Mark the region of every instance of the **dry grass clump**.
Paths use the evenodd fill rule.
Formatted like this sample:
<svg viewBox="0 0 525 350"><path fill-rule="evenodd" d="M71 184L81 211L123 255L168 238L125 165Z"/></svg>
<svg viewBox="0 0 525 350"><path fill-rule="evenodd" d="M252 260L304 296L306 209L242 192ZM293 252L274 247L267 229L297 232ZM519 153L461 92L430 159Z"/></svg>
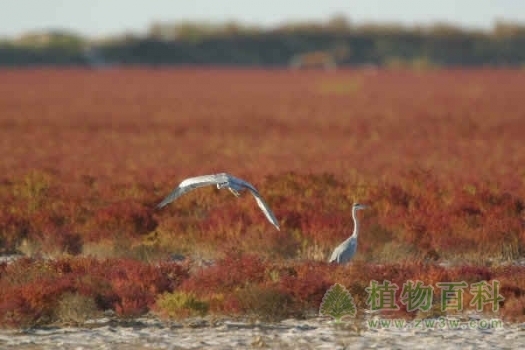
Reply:
<svg viewBox="0 0 525 350"><path fill-rule="evenodd" d="M62 295L58 301L58 304L56 308L54 317L62 324L82 324L86 321L101 315L101 311L99 309L95 300L92 296L87 296L76 293L67 292Z"/></svg>

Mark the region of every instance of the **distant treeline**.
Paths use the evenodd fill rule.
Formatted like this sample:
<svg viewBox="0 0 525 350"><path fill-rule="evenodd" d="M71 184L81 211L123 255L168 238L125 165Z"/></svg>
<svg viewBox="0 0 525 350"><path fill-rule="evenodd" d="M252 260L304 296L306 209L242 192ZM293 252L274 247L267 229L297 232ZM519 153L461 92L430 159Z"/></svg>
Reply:
<svg viewBox="0 0 525 350"><path fill-rule="evenodd" d="M525 66L525 25L497 22L492 31L481 31L467 30L446 24L409 28L396 25L351 25L344 17L335 17L323 24L307 23L289 24L270 29L243 26L236 23L213 25L203 23L153 24L146 36L129 35L95 41L68 32L50 32L24 35L17 39L0 41L0 66L57 65L87 65L91 66L120 65L219 65L276 67L310 65L357 65L448 66Z"/></svg>

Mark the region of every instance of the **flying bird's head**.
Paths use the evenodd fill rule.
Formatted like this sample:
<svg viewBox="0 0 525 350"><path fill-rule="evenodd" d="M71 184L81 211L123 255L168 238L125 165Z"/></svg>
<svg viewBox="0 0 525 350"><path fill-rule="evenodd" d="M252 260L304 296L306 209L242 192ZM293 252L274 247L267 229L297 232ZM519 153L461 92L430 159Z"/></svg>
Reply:
<svg viewBox="0 0 525 350"><path fill-rule="evenodd" d="M217 189L221 189L228 186L228 183L227 182L223 182L221 183L217 183Z"/></svg>

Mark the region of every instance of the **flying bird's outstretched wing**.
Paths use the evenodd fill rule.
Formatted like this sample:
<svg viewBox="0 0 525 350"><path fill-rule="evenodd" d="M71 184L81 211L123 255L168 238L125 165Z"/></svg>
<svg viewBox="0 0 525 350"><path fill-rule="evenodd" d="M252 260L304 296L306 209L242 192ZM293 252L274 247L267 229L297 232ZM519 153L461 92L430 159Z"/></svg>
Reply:
<svg viewBox="0 0 525 350"><path fill-rule="evenodd" d="M254 186L249 183L241 179L232 176L226 173L218 173L220 174L206 175L189 178L181 182L178 187L171 192L162 202L157 205L157 208L161 208L173 201L184 194L194 189L210 185L216 185L221 184L220 188L226 187L230 189L231 192L237 196L239 196L239 192L245 188L249 190L255 198L256 202L267 218L278 230L280 230L279 225L273 213Z"/></svg>
<svg viewBox="0 0 525 350"><path fill-rule="evenodd" d="M263 212L268 220L278 229L276 230L280 230L279 224L272 211L267 204L262 198L261 196L255 187L249 183L240 179L236 178L232 178L236 181L241 185L246 188L251 192L255 199L259 207Z"/></svg>
<svg viewBox="0 0 525 350"><path fill-rule="evenodd" d="M251 191L251 192L254 196L258 205L263 212L267 218L277 229L278 230L280 230L280 228L276 218L275 217L273 213L269 207L258 193Z"/></svg>
<svg viewBox="0 0 525 350"><path fill-rule="evenodd" d="M190 178L186 179L179 184L162 202L157 205L157 208L161 208L173 201L184 194L197 188L224 182L228 181L227 177L222 174L204 175Z"/></svg>

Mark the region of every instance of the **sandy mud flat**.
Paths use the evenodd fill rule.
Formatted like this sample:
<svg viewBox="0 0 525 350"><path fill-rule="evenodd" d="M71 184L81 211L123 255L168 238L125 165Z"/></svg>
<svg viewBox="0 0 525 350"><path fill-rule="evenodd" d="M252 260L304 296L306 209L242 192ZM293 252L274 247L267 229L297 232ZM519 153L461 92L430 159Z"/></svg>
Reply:
<svg viewBox="0 0 525 350"><path fill-rule="evenodd" d="M81 327L65 327L19 330L0 330L0 349L7 349L190 349L227 349L250 348L299 349L372 349L376 348L407 349L517 349L525 347L525 323L517 324L504 323L495 328L484 324L485 329L464 323L455 328L436 326L432 328L414 324L391 328L372 327L365 321L337 325L324 318L315 318L308 320L287 320L276 323L261 323L229 321L225 320L212 322L201 320L181 323L167 322L145 318L126 323L114 323L109 320L98 320L87 326Z"/></svg>

